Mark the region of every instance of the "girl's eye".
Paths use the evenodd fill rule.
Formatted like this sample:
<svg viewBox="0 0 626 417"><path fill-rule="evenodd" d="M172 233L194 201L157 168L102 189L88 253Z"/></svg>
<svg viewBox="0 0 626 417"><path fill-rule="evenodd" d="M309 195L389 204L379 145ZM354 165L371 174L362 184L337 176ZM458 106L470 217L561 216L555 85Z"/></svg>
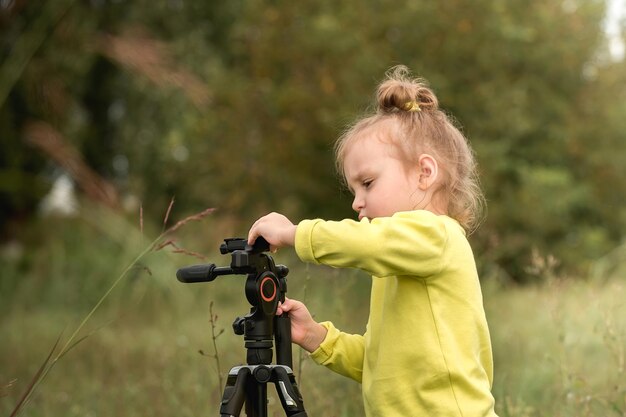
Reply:
<svg viewBox="0 0 626 417"><path fill-rule="evenodd" d="M366 180L362 183L364 187L365 189L366 187L366 189L370 187L373 181L374 180Z"/></svg>

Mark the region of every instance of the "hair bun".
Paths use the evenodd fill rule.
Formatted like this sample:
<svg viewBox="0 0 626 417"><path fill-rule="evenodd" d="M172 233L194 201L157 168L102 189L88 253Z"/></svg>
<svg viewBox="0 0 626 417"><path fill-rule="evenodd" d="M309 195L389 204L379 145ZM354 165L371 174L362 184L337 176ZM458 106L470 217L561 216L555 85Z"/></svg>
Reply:
<svg viewBox="0 0 626 417"><path fill-rule="evenodd" d="M378 110L380 113L407 112L411 113L426 110L438 110L438 101L433 91L429 88L424 80L417 78L411 78L410 73L407 67L401 65L392 68L388 71L386 80L380 84L377 93Z"/></svg>

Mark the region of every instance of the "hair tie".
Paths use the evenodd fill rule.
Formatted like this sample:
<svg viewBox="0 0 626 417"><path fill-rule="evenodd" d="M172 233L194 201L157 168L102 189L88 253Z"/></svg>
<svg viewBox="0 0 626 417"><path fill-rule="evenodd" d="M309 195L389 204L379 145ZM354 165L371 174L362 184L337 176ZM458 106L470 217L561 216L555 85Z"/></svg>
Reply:
<svg viewBox="0 0 626 417"><path fill-rule="evenodd" d="M404 104L403 108L405 111L412 112L420 112L421 110L419 103L413 100Z"/></svg>

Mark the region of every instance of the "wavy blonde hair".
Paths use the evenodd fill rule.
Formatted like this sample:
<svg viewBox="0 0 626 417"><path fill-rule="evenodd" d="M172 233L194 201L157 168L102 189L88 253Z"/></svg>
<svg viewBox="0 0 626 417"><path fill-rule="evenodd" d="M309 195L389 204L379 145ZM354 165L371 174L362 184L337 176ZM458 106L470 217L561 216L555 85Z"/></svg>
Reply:
<svg viewBox="0 0 626 417"><path fill-rule="evenodd" d="M335 149L337 169L343 178L344 172L343 162L348 148L365 136L376 135L385 141L397 146L400 153L407 163L412 164L417 162L420 155L424 153L430 154L436 159L444 178L437 185L434 196L444 202L447 214L458 221L468 233L474 232L482 220L485 206L485 201L479 182L474 154L466 138L455 125L454 120L439 108L438 99L423 79L410 77L409 70L404 66L396 66L389 70L384 81L378 86L375 113L362 118L348 128L336 142Z"/></svg>

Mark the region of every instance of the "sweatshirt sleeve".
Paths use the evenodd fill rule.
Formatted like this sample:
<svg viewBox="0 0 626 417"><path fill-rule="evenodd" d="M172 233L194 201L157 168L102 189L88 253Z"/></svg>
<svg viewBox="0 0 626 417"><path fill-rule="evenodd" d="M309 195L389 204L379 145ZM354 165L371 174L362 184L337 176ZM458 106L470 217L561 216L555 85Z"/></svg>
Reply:
<svg viewBox="0 0 626 417"><path fill-rule="evenodd" d="M337 373L350 378L360 383L362 382L362 378L364 354L364 336L360 335L341 332L330 322L319 323L326 328L328 332L325 339L315 351L311 353L311 358L317 363L325 366Z"/></svg>
<svg viewBox="0 0 626 417"><path fill-rule="evenodd" d="M379 278L394 275L410 275L422 277L432 276L442 270L442 256L448 237L445 220L429 211L420 211L400 212L390 217L378 218L372 220L364 219L359 222L352 220L333 221L315 220L305 220L299 223L296 231L295 250L302 261L337 267L345 267L362 269Z"/></svg>

